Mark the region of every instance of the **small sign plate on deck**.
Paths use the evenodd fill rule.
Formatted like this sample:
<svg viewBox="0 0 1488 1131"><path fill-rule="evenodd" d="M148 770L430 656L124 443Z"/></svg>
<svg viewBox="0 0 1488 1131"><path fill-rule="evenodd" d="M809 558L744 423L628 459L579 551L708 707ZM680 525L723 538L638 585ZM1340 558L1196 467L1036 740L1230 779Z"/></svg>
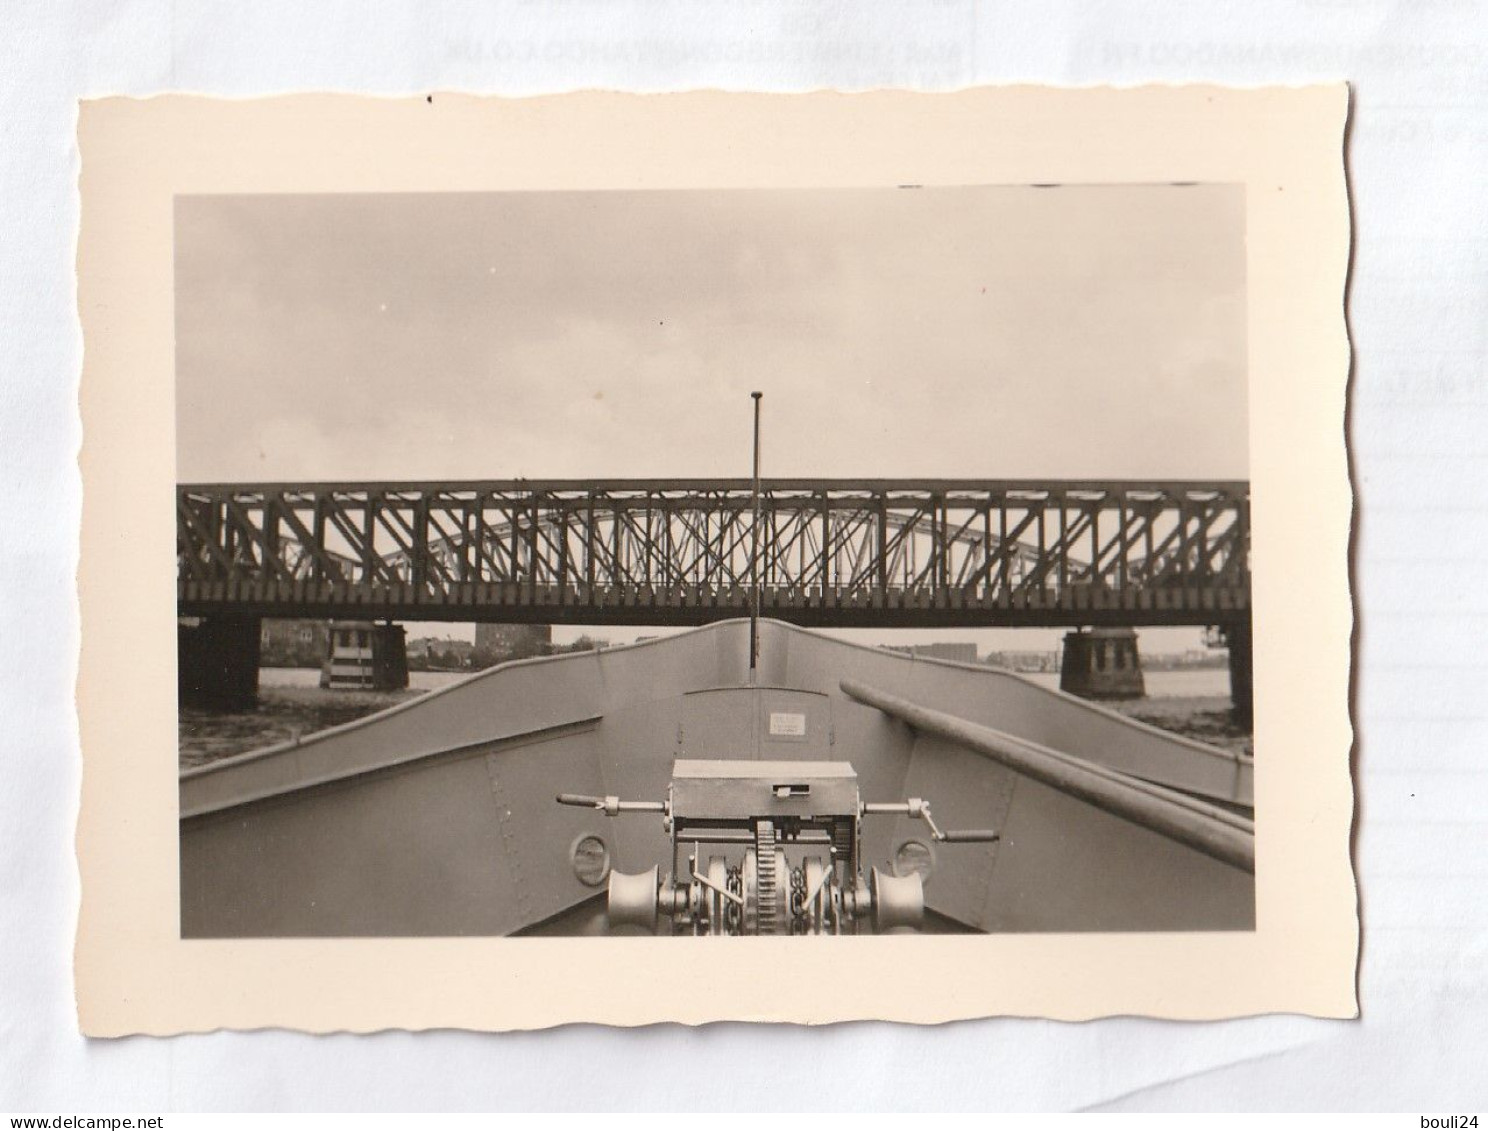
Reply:
<svg viewBox="0 0 1488 1131"><path fill-rule="evenodd" d="M769 734L773 737L806 737L806 718L805 713L771 712L769 718Z"/></svg>

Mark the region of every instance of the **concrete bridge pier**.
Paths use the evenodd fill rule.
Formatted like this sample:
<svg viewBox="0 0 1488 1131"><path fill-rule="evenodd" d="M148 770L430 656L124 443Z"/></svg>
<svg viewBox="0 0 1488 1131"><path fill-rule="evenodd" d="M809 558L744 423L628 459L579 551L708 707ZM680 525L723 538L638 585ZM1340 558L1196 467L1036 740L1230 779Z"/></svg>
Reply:
<svg viewBox="0 0 1488 1131"><path fill-rule="evenodd" d="M214 617L201 618L196 624L178 621L178 695L180 705L225 710L251 709L257 702L261 639L260 619L256 617Z"/></svg>
<svg viewBox="0 0 1488 1131"><path fill-rule="evenodd" d="M339 621L331 623L329 660L322 671L321 688L395 690L406 688L409 684L405 628L388 622Z"/></svg>
<svg viewBox="0 0 1488 1131"><path fill-rule="evenodd" d="M1130 628L1096 628L1068 633L1064 636L1060 686L1062 691L1092 699L1122 699L1143 697L1145 689L1135 631Z"/></svg>
<svg viewBox="0 0 1488 1131"><path fill-rule="evenodd" d="M1229 654L1229 668L1232 703L1232 717L1236 724L1248 730L1253 726L1253 662L1252 629L1251 621L1248 617L1244 620L1225 625L1224 632Z"/></svg>

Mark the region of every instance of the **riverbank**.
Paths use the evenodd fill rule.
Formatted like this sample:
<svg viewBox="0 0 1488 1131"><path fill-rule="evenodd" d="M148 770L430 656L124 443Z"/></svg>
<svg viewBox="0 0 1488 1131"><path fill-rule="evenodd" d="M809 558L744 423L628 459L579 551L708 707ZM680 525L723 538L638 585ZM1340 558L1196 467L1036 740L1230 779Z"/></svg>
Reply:
<svg viewBox="0 0 1488 1131"><path fill-rule="evenodd" d="M252 710L228 713L184 708L178 713L179 765L184 770L264 747L292 741L361 718L426 693L419 688L385 692L325 690L315 686L305 687L261 684L258 705Z"/></svg>
<svg viewBox="0 0 1488 1131"><path fill-rule="evenodd" d="M1171 732L1232 751L1253 755L1253 736L1236 725L1231 718L1231 703L1228 696L1205 696L1201 697L1151 697L1143 699L1111 702L1106 705L1131 718Z"/></svg>

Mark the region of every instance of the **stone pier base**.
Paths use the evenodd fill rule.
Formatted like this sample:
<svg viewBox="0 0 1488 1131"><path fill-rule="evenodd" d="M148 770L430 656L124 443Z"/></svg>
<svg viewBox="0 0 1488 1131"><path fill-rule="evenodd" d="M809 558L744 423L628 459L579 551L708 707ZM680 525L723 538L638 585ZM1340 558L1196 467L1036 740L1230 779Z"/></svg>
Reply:
<svg viewBox="0 0 1488 1131"><path fill-rule="evenodd" d="M321 687L343 690L399 690L409 685L405 629L400 625L355 621L332 622L330 630L330 654L322 670Z"/></svg>
<svg viewBox="0 0 1488 1131"><path fill-rule="evenodd" d="M251 709L257 703L261 639L259 618L226 618L208 617L194 624L178 620L178 696L180 705L221 710Z"/></svg>
<svg viewBox="0 0 1488 1131"><path fill-rule="evenodd" d="M1232 704L1232 718L1236 724L1248 730L1253 726L1253 655L1251 622L1248 620L1225 626L1224 633L1229 652L1229 669Z"/></svg>
<svg viewBox="0 0 1488 1131"><path fill-rule="evenodd" d="M1068 633L1064 638L1060 686L1063 691L1091 699L1116 699L1139 698L1145 695L1145 684L1141 668L1135 630L1128 628L1098 628Z"/></svg>
<svg viewBox="0 0 1488 1131"><path fill-rule="evenodd" d="M405 628L401 625L383 624L375 627L373 647L376 668L375 685L379 690L392 690L407 688L409 684Z"/></svg>

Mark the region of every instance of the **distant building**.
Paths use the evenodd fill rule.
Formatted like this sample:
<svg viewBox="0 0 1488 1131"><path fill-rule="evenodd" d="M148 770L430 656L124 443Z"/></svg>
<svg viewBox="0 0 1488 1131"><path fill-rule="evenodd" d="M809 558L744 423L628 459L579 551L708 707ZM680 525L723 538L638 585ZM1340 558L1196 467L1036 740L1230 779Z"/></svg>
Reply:
<svg viewBox="0 0 1488 1131"><path fill-rule="evenodd" d="M1055 651L1027 650L990 651L985 661L988 665L1020 673L1055 672L1059 671L1060 653Z"/></svg>
<svg viewBox="0 0 1488 1131"><path fill-rule="evenodd" d="M1181 653L1169 653L1143 654L1142 665L1145 670L1152 670L1216 669L1226 667L1228 660L1227 650L1222 649L1199 648L1186 650Z"/></svg>
<svg viewBox="0 0 1488 1131"><path fill-rule="evenodd" d="M331 629L329 621L264 619L260 623L260 667L306 667L319 668L327 658Z"/></svg>
<svg viewBox="0 0 1488 1131"><path fill-rule="evenodd" d="M976 645L972 643L952 642L934 642L936 643L901 646L883 645L885 649L919 657L973 664L978 662Z"/></svg>
<svg viewBox="0 0 1488 1131"><path fill-rule="evenodd" d="M549 625L490 623L476 624L474 650L481 666L548 654L551 650L552 629Z"/></svg>
<svg viewBox="0 0 1488 1131"><path fill-rule="evenodd" d="M407 647L410 665L415 670L454 670L474 667L476 647L472 642L451 638L419 637L409 641Z"/></svg>

